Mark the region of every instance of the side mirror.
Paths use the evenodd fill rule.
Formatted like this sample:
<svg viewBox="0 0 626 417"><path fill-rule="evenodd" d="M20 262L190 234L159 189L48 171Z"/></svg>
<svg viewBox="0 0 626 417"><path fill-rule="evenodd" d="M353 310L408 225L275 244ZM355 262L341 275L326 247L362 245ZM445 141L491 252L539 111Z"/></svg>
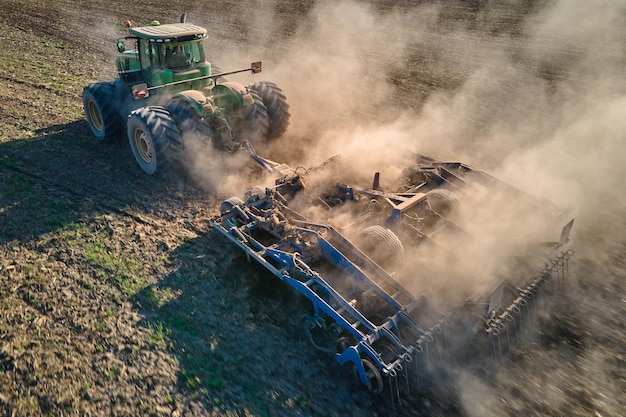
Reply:
<svg viewBox="0 0 626 417"><path fill-rule="evenodd" d="M118 40L117 44L117 48L119 53L123 53L125 50L125 44L122 40Z"/></svg>
<svg viewBox="0 0 626 417"><path fill-rule="evenodd" d="M260 62L253 62L250 69L253 75L254 74L262 72L262 62L258 61Z"/></svg>

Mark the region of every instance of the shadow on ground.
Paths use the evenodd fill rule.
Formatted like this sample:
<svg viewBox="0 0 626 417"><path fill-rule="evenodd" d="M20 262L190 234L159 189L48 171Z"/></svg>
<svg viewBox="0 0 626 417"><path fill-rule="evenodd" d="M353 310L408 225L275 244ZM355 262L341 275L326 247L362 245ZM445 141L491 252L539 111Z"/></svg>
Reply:
<svg viewBox="0 0 626 417"><path fill-rule="evenodd" d="M0 142L0 204L0 243L16 239L22 241L36 240L39 235L53 231L70 223L84 221L94 214L131 207L145 213L164 212L181 201L181 197L188 200L200 195L196 192L184 192L178 184L143 173L136 163L126 140L121 137L111 141L101 142L94 140L85 121L81 120L66 124L56 125L36 131L36 137Z"/></svg>
<svg viewBox="0 0 626 417"><path fill-rule="evenodd" d="M293 290L259 268L234 250L225 239L215 232L210 232L175 249L171 258L181 266L157 283L140 291L134 299L146 320L145 325L160 332L159 343L166 343L180 361L179 388L189 392L209 410L218 409L244 416L247 411L253 415L329 415L369 415L371 402L367 393L350 383L350 373L336 365L333 357L321 355L311 346L305 336L301 319L308 307L304 300Z"/></svg>

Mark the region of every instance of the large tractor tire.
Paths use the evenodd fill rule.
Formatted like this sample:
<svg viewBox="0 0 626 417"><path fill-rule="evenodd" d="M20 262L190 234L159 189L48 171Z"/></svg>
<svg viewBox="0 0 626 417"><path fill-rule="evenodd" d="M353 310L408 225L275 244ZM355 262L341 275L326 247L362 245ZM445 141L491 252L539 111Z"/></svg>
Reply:
<svg viewBox="0 0 626 417"><path fill-rule="evenodd" d="M82 97L84 110L87 121L96 139L101 141L113 139L119 135L123 121L116 111L117 103L115 103L115 88L112 82L100 82L88 85L84 88Z"/></svg>
<svg viewBox="0 0 626 417"><path fill-rule="evenodd" d="M266 109L269 120L269 126L267 135L267 139L271 140L280 136L285 133L289 124L290 117L289 108L286 98L283 92L275 83L269 82L258 82L249 86L250 91L256 93L261 99Z"/></svg>
<svg viewBox="0 0 626 417"><path fill-rule="evenodd" d="M255 144L259 144L267 141L270 127L270 120L267 109L261 96L254 90L250 89L250 93L253 98L254 102L244 108L244 125L242 130L239 134L240 140L247 140Z"/></svg>
<svg viewBox="0 0 626 417"><path fill-rule="evenodd" d="M169 113L162 107L143 107L132 112L127 123L127 130L130 146L135 157L142 170L148 174L167 175L180 168L183 154L183 144L180 131Z"/></svg>
<svg viewBox="0 0 626 417"><path fill-rule="evenodd" d="M175 99L167 103L164 108L166 109L177 126L182 137L192 134L204 135L205 136L210 136L209 128L207 124L201 120L193 109L183 100Z"/></svg>
<svg viewBox="0 0 626 417"><path fill-rule="evenodd" d="M219 123L217 123L220 119L215 120L215 126L211 126L195 112L189 104L183 100L179 99L174 99L164 106L175 122L180 132L183 142L187 143L192 137L198 140L213 144L217 148L232 151L236 148L236 144L229 141L231 138L229 125L225 127L226 132L219 131Z"/></svg>

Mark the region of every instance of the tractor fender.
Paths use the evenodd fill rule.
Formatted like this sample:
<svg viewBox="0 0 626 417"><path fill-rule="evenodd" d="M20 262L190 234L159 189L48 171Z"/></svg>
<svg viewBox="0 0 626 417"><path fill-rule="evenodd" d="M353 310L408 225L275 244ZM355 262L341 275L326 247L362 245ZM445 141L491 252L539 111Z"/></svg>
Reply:
<svg viewBox="0 0 626 417"><path fill-rule="evenodd" d="M254 100L248 89L241 84L236 82L223 82L212 88L214 101L218 107L222 108L231 109L240 106L246 106L252 104Z"/></svg>
<svg viewBox="0 0 626 417"><path fill-rule="evenodd" d="M188 104L191 109L200 117L204 117L214 112L214 107L212 102L203 92L196 90L188 90L175 94L171 100L179 100L183 101Z"/></svg>

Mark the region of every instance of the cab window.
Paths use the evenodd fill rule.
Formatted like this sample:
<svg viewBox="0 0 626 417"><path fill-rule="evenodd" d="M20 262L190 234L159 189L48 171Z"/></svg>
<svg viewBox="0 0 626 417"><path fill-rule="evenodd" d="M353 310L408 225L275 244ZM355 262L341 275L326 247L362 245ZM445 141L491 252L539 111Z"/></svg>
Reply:
<svg viewBox="0 0 626 417"><path fill-rule="evenodd" d="M162 45L160 57L163 69L180 70L196 68L200 63L204 62L204 53L199 41L192 42L169 44Z"/></svg>

